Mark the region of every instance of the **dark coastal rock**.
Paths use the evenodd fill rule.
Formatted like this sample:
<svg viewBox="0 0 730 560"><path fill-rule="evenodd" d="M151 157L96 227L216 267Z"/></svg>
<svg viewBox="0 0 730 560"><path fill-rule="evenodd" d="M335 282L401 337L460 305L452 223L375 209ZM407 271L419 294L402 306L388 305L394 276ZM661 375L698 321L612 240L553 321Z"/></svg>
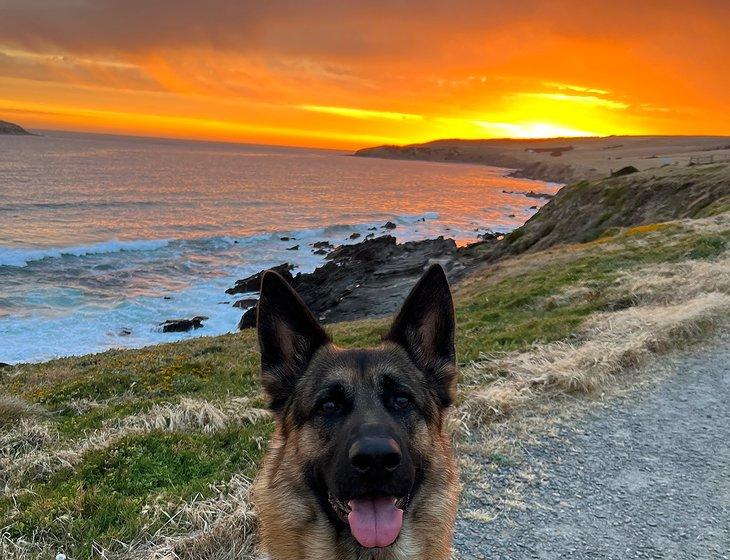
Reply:
<svg viewBox="0 0 730 560"><path fill-rule="evenodd" d="M554 196L553 194L533 191L529 191L529 192L525 194L526 197L540 199L544 199L548 200L553 198Z"/></svg>
<svg viewBox="0 0 730 560"><path fill-rule="evenodd" d="M119 336L129 336L132 334L132 330L127 328L123 328L118 332Z"/></svg>
<svg viewBox="0 0 730 560"><path fill-rule="evenodd" d="M520 195L531 198L539 199L543 199L550 200L554 195L549 193L545 193L533 191L524 192L503 190L502 192L508 194L513 194Z"/></svg>
<svg viewBox="0 0 730 560"><path fill-rule="evenodd" d="M592 177L597 176L597 170L593 168L577 168L573 165L561 162L535 161L525 165L521 164L516 167L522 167L508 174L511 177L534 179L559 183L569 183L587 176Z"/></svg>
<svg viewBox="0 0 730 560"><path fill-rule="evenodd" d="M610 177L619 177L640 172L635 166L630 165L621 168L616 171L611 173Z"/></svg>
<svg viewBox="0 0 730 560"><path fill-rule="evenodd" d="M325 240L321 241L319 241L312 244L311 246L316 249L332 249L335 247L329 241Z"/></svg>
<svg viewBox="0 0 730 560"><path fill-rule="evenodd" d="M287 236L283 236L279 238L281 239L279 240L284 241L296 240L296 238L295 237Z"/></svg>
<svg viewBox="0 0 730 560"><path fill-rule="evenodd" d="M503 238L505 234L501 232L488 230L488 231L478 234L477 237L482 240L499 240Z"/></svg>
<svg viewBox="0 0 730 560"><path fill-rule="evenodd" d="M380 226L384 229L389 230L396 229L397 225L391 221L387 221L383 226Z"/></svg>
<svg viewBox="0 0 730 560"><path fill-rule="evenodd" d="M370 233L365 236L365 239L371 239L375 237L375 235L374 233Z"/></svg>
<svg viewBox="0 0 730 560"><path fill-rule="evenodd" d="M231 305L236 308L247 309L253 307L257 304L258 300L257 298L244 298L238 300Z"/></svg>
<svg viewBox="0 0 730 560"><path fill-rule="evenodd" d="M374 226L372 227L367 228L369 232L370 231L376 231L377 229L378 228Z"/></svg>
<svg viewBox="0 0 730 560"><path fill-rule="evenodd" d="M399 306L407 293L428 266L436 262L443 264L449 270L456 270L464 267L457 261L457 249L454 240L442 238L397 244L394 236L387 235L353 244L340 246L327 256L327 263L310 273L300 273L293 277L290 282L318 318L325 322L348 320L391 313ZM252 308L245 312L238 326L242 329L254 327L256 322L256 309Z"/></svg>
<svg viewBox="0 0 730 560"><path fill-rule="evenodd" d="M386 235L379 238L355 244L339 246L328 255L328 260L336 261L341 264L347 262L375 262L381 259L381 255L389 253L396 245L396 238L392 236Z"/></svg>
<svg viewBox="0 0 730 560"><path fill-rule="evenodd" d="M299 245L295 245L291 247L286 248L290 251L295 251L299 250L300 246Z"/></svg>
<svg viewBox="0 0 730 560"><path fill-rule="evenodd" d="M253 307L245 311L240 320L237 326L238 330L243 330L256 327L257 313L257 307Z"/></svg>
<svg viewBox="0 0 730 560"><path fill-rule="evenodd" d="M195 329L203 328L203 321L207 320L209 317L201 316L196 316L189 319L176 319L168 320L160 324L161 330L166 333L175 332L186 332Z"/></svg>
<svg viewBox="0 0 730 560"><path fill-rule="evenodd" d="M17 124L6 121L0 120L0 135L32 135L26 130Z"/></svg>
<svg viewBox="0 0 730 560"><path fill-rule="evenodd" d="M244 279L238 280L233 287L226 290L226 294L233 295L243 293L258 293L260 289L261 279L265 270L263 270L255 274ZM294 267L290 263L286 263L276 266L271 269L277 272L289 281L293 278L290 272Z"/></svg>
<svg viewBox="0 0 730 560"><path fill-rule="evenodd" d="M361 234L356 232L353 232L349 237L349 239L353 240L358 238L361 237Z"/></svg>
<svg viewBox="0 0 730 560"><path fill-rule="evenodd" d="M328 251L324 249L318 249L314 251L313 250L313 254L318 255L327 255L328 253Z"/></svg>

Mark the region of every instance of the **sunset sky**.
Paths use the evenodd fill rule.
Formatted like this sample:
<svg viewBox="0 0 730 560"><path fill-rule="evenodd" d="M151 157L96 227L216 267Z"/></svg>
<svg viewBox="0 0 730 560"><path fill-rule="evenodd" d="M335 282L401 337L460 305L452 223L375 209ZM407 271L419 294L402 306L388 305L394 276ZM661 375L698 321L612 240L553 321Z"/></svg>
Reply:
<svg viewBox="0 0 730 560"><path fill-rule="evenodd" d="M530 137L621 134L730 134L730 1L516 0L511 2L409 1L326 2L211 0L200 2L163 0L0 0L0 117L29 127L280 144L349 148L385 143L408 143L440 138Z"/></svg>

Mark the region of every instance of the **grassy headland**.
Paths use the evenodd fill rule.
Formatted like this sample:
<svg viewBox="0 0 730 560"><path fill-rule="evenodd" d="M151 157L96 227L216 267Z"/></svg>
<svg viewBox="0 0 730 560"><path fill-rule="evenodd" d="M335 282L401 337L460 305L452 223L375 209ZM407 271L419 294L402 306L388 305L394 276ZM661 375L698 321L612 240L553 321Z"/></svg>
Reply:
<svg viewBox="0 0 730 560"><path fill-rule="evenodd" d="M690 161L713 162L727 162L730 158L730 136L610 136L603 137L535 139L496 139L474 140L446 139L404 146L379 146L358 150L357 156L382 158L456 162L488 165L515 169L515 176L565 183L586 179L595 179L605 177L629 165L641 171L668 164L686 166Z"/></svg>
<svg viewBox="0 0 730 560"><path fill-rule="evenodd" d="M272 429L258 382L258 358L254 331L240 333L131 350L121 350L0 369L0 541L0 558L47 558L60 551L77 560L92 558L248 558L256 523L245 494ZM455 432L512 417L531 400L557 395L589 393L607 385L613 377L642 363L652 355L695 340L725 320L730 310L730 215L723 193L717 191L692 218L624 227L605 227L583 243L526 249L475 270L454 288L458 322L457 344L462 377L455 418ZM378 318L330 325L335 342L345 346L376 344L388 323ZM596 188L596 196L607 191L600 181L567 186L561 195ZM537 224L562 204L557 198L534 218ZM681 207L681 197L670 202Z"/></svg>

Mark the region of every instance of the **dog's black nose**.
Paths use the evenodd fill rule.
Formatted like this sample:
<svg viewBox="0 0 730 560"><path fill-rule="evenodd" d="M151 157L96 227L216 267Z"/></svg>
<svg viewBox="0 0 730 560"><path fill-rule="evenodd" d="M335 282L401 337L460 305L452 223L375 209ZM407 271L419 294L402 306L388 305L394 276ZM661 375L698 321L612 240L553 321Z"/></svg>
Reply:
<svg viewBox="0 0 730 560"><path fill-rule="evenodd" d="M349 450L349 457L351 465L358 471L362 473L393 472L400 464L402 456L400 447L394 439L382 437L363 437L354 442Z"/></svg>

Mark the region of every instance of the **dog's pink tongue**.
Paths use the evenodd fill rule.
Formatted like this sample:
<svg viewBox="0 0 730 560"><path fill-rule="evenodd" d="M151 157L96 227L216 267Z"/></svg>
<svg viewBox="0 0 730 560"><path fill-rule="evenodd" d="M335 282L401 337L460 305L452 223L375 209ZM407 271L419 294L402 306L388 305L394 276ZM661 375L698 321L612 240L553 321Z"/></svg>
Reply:
<svg viewBox="0 0 730 560"><path fill-rule="evenodd" d="M396 499L391 497L377 497L379 498L351 500L348 504L351 510L348 516L348 520L352 534L362 546L367 548L378 547L387 547L395 541L401 530L403 519L403 511L395 506Z"/></svg>

